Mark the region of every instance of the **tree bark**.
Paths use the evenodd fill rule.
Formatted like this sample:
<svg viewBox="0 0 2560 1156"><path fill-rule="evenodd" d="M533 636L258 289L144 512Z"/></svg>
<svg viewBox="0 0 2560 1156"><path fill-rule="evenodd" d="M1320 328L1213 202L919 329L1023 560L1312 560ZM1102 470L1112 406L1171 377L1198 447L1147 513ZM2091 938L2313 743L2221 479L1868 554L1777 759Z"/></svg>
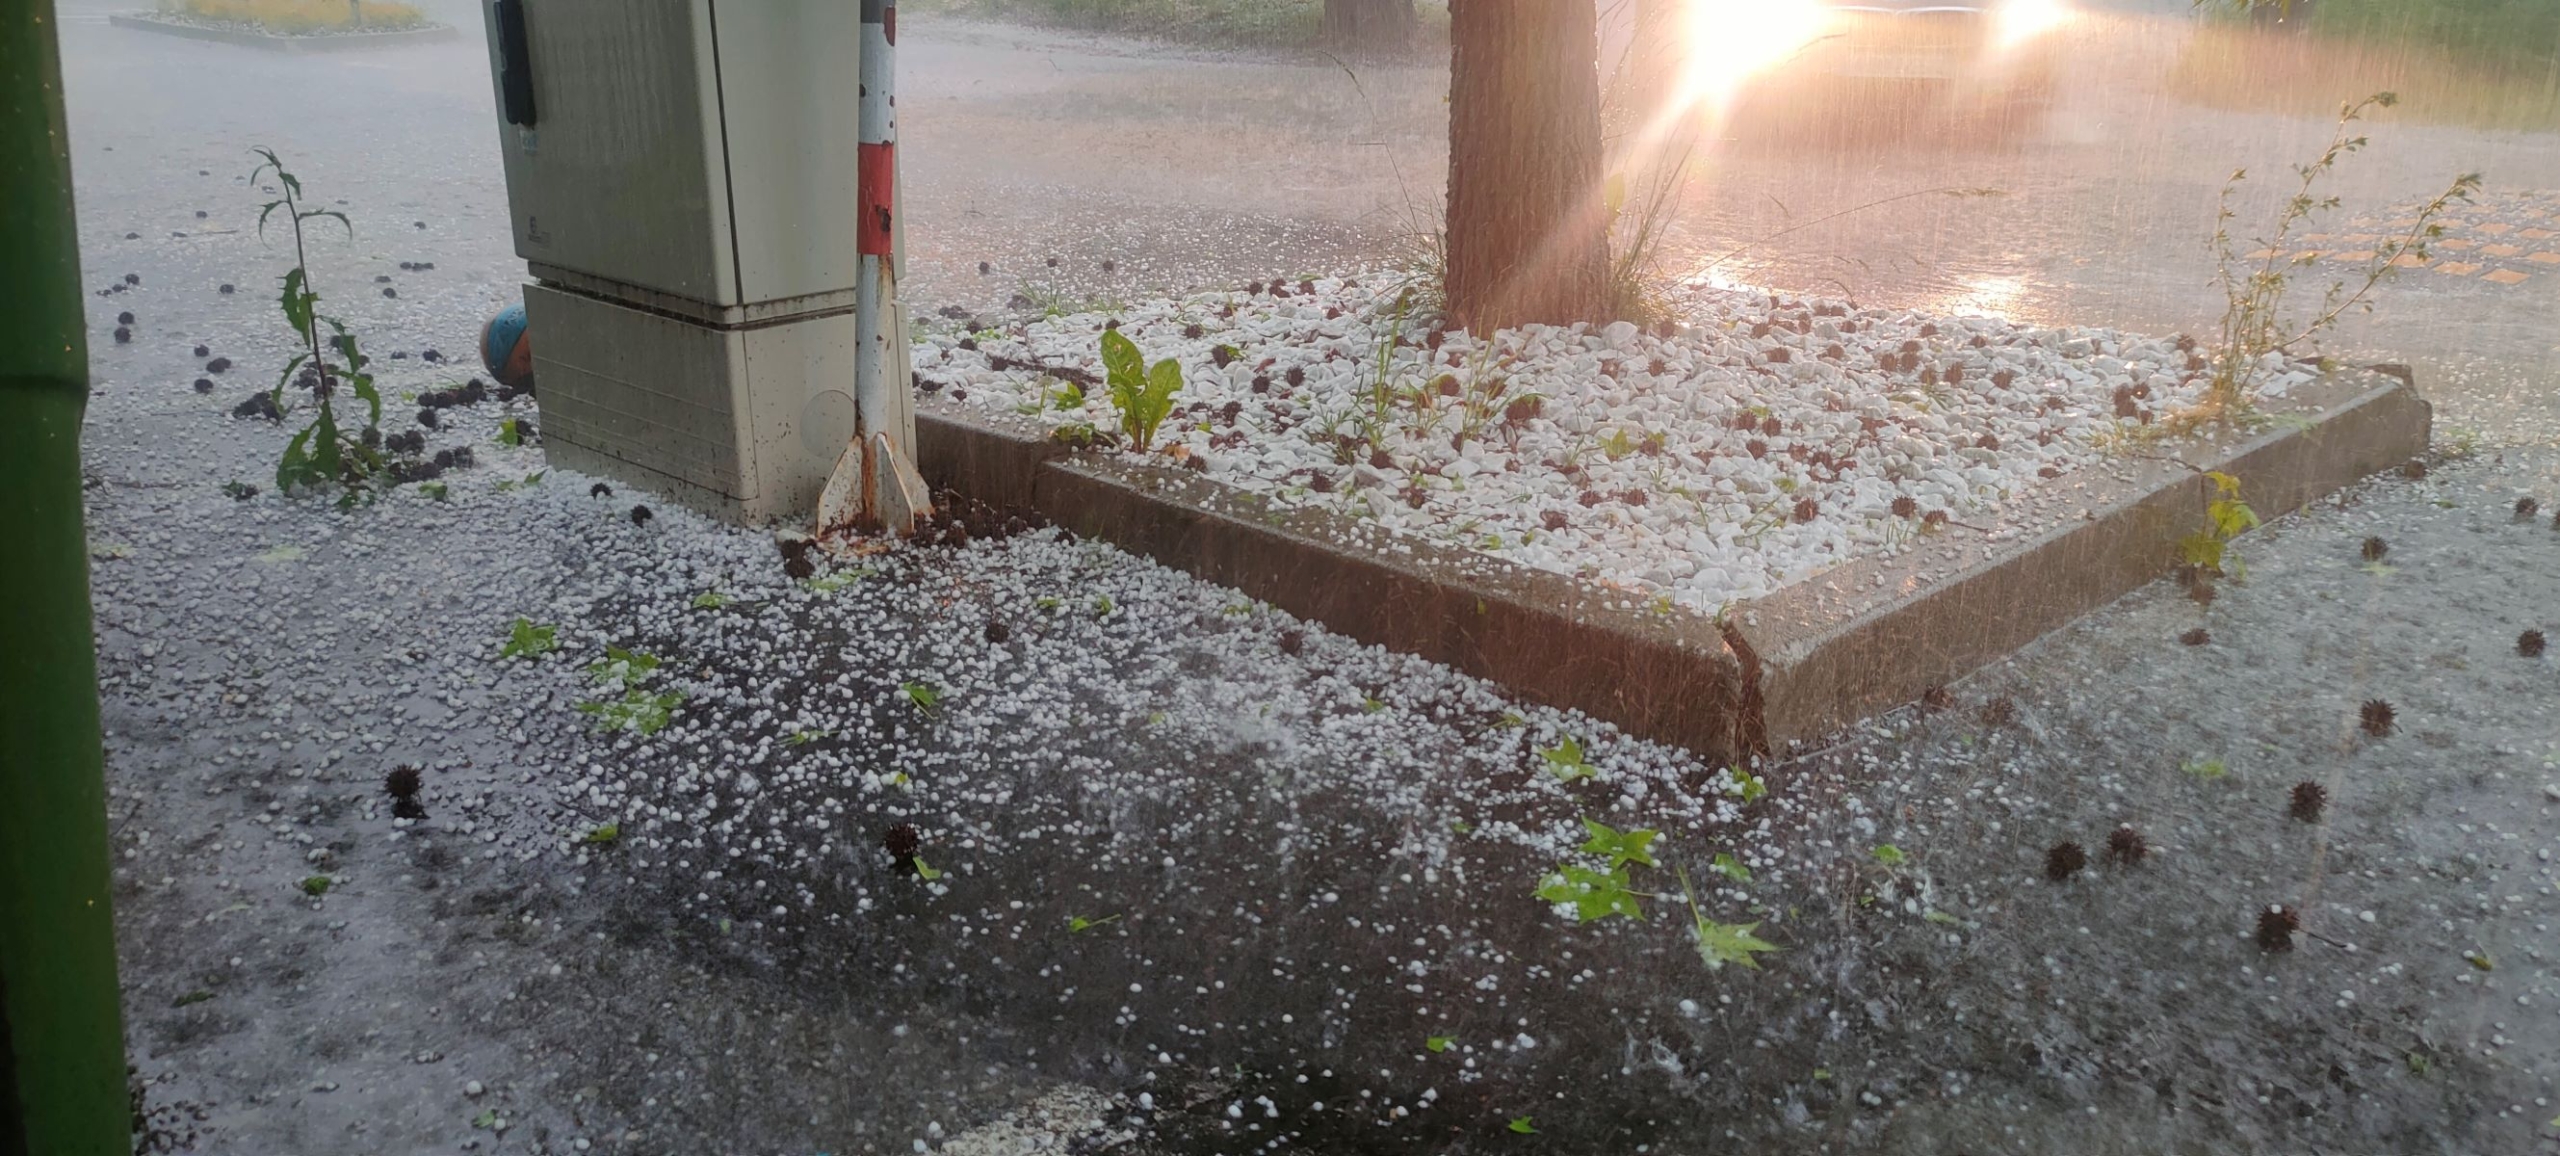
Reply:
<svg viewBox="0 0 2560 1156"><path fill-rule="evenodd" d="M1453 0L1445 293L1450 323L1481 334L1527 323L1565 324L1606 320L1610 302L1607 216L1601 186L1601 133L1595 10L1591 0Z"/></svg>
<svg viewBox="0 0 2560 1156"><path fill-rule="evenodd" d="M1392 53L1412 48L1419 26L1414 0L1324 0L1319 37L1327 45L1361 54Z"/></svg>

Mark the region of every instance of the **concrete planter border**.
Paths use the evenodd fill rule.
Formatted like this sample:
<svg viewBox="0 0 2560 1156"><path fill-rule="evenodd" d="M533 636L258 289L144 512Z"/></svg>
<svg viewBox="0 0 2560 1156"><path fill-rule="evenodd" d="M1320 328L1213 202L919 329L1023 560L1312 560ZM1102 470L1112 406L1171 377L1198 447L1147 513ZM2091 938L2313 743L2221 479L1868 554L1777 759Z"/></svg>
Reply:
<svg viewBox="0 0 2560 1156"><path fill-rule="evenodd" d="M1956 528L1896 557L1861 559L1735 608L1724 622L1646 608L1639 597L1467 551L1406 539L1328 512L1272 509L1264 500L1188 472L1069 452L1026 423L1011 423L928 398L919 408L919 459L928 480L998 506L1035 509L1059 524L1227 586L1363 641L1442 662L1559 707L1578 709L1636 733L1725 760L1814 738L1964 675L2169 571L2180 539L2204 525L2213 469L2241 478L2246 499L2265 518L2288 512L2425 451L2432 412L2405 378L2349 370L2288 398L2265 431L2158 448L2054 481L2038 496L2052 515L2038 529L1997 540Z"/></svg>
<svg viewBox="0 0 2560 1156"><path fill-rule="evenodd" d="M322 52L405 46L454 40L460 33L451 25L441 25L392 31L301 36L288 36L238 29L218 28L162 19L143 13L110 15L110 24L185 38L291 52Z"/></svg>

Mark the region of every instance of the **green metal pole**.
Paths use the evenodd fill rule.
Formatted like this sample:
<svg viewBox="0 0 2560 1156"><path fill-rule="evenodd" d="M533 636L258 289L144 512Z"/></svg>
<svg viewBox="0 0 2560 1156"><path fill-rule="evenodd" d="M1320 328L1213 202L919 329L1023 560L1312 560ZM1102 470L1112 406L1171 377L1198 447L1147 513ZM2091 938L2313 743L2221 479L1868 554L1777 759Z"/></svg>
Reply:
<svg viewBox="0 0 2560 1156"><path fill-rule="evenodd" d="M110 870L78 446L88 378L69 157L52 0L0 4L0 287L0 526L0 1156L123 1156L132 1146L110 897Z"/></svg>

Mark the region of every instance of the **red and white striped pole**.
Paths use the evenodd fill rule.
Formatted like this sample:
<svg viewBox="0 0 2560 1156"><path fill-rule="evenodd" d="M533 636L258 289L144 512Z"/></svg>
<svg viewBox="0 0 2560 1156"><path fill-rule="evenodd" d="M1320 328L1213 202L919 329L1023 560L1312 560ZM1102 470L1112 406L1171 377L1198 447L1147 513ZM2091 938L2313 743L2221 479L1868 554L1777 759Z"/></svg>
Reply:
<svg viewBox="0 0 2560 1156"><path fill-rule="evenodd" d="M860 470L860 518L900 535L911 533L917 518L929 511L929 500L911 462L914 434L911 386L902 373L905 336L896 307L896 137L895 64L896 20L894 0L861 0L862 37L859 66L858 249L860 260L856 290L856 374L857 448L863 464Z"/></svg>

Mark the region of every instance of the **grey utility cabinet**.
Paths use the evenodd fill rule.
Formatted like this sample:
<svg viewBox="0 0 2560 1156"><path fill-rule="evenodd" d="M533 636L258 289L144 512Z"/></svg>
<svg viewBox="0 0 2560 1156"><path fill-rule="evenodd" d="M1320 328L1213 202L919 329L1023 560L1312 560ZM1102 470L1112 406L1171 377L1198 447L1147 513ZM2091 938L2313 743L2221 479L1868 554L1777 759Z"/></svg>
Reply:
<svg viewBox="0 0 2560 1156"><path fill-rule="evenodd" d="M761 522L805 512L854 429L853 372L861 6L848 0L483 0L515 247L534 279L525 291L547 450L561 464L618 478L717 513Z"/></svg>

